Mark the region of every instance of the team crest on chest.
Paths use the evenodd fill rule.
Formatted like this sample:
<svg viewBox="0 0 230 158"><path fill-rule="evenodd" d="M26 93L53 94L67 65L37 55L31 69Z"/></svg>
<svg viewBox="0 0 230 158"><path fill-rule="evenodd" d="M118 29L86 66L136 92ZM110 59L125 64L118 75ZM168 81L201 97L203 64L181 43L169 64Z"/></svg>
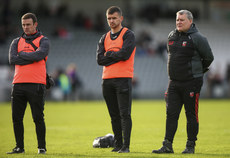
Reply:
<svg viewBox="0 0 230 158"><path fill-rule="evenodd" d="M182 47L186 47L187 43L187 41L183 41L182 46Z"/></svg>

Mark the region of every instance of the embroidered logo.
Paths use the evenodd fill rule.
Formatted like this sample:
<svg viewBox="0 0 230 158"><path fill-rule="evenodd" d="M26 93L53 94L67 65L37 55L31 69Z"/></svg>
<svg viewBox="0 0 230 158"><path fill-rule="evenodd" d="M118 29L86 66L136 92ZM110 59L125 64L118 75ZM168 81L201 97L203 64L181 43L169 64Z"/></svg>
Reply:
<svg viewBox="0 0 230 158"><path fill-rule="evenodd" d="M183 41L182 46L183 47L185 47L187 45L187 41Z"/></svg>
<svg viewBox="0 0 230 158"><path fill-rule="evenodd" d="M169 40L168 45L173 45L174 41L170 41Z"/></svg>
<svg viewBox="0 0 230 158"><path fill-rule="evenodd" d="M191 98L194 97L194 92L190 92L190 96Z"/></svg>

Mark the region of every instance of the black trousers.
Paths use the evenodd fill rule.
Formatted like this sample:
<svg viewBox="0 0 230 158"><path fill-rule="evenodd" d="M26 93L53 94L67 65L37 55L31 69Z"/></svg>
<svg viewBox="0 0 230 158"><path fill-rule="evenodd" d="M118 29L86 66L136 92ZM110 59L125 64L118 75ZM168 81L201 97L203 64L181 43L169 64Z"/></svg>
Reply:
<svg viewBox="0 0 230 158"><path fill-rule="evenodd" d="M202 78L198 78L188 81L169 81L169 85L166 94L166 103L167 113L166 126L166 130L165 139L167 139L172 142L177 129L179 116L183 105L185 109L187 121L187 139L191 141L196 141L199 128L198 112L199 98L200 91L203 84L203 78L201 77Z"/></svg>
<svg viewBox="0 0 230 158"><path fill-rule="evenodd" d="M17 147L24 148L24 132L23 119L25 111L27 106L27 102L30 104L33 120L35 124L36 128L36 132L38 144L38 148L46 148L46 143L45 139L46 129L44 119L44 115L43 111L44 111L45 98L46 88L45 90L45 85L41 84L29 83L19 83L13 85L11 97L12 109L12 116L14 131L15 136L16 144Z"/></svg>
<svg viewBox="0 0 230 158"><path fill-rule="evenodd" d="M132 79L130 78L115 78L113 79L107 79L103 80L102 88L103 92L103 94L111 119L112 127L114 135L115 142L115 146L120 146L124 145L129 148L130 142L131 131L132 125L131 115L132 93Z"/></svg>

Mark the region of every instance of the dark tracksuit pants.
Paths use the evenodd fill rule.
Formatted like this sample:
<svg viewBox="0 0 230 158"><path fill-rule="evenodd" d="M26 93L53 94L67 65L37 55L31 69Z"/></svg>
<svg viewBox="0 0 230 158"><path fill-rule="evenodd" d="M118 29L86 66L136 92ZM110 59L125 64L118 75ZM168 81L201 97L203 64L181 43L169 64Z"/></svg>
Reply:
<svg viewBox="0 0 230 158"><path fill-rule="evenodd" d="M167 118L166 121L166 130L165 139L167 139L172 142L177 129L179 116L183 105L184 105L187 121L187 139L191 141L196 141L199 127L198 114L198 108L199 96L200 92L203 82L203 78L201 77L188 81L176 81L170 80L169 83L168 89L166 93Z"/></svg>
<svg viewBox="0 0 230 158"><path fill-rule="evenodd" d="M35 124L38 144L38 148L46 148L45 136L46 130L44 119L44 115L43 110L44 112L45 94L46 92L45 85L41 84L29 83L18 83L13 85L11 97L12 105L12 115L14 131L15 136L16 144L17 147L24 148L24 132L23 119L25 111L27 106L27 102L30 104L33 120Z"/></svg>
<svg viewBox="0 0 230 158"><path fill-rule="evenodd" d="M131 114L132 92L132 79L130 78L116 78L112 79L104 79L102 85L103 95L111 118L112 128L114 133L115 145L116 146L120 146L125 145L123 146L129 147L130 143L131 130L132 126ZM123 141L124 138L124 143Z"/></svg>

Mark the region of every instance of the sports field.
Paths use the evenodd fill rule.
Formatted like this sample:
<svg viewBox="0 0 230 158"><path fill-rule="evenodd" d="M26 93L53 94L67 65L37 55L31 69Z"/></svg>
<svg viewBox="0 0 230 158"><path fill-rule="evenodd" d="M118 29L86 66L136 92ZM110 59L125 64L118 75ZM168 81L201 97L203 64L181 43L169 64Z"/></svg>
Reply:
<svg viewBox="0 0 230 158"><path fill-rule="evenodd" d="M180 153L184 150L186 141L186 120L184 110L182 110L178 128L173 145L175 154L156 155L151 153L152 150L160 148L161 146L165 131L165 109L166 111L164 100L133 101L132 112L133 126L131 140L130 153L112 153L110 148L103 149L93 148L92 143L95 138L99 136L103 136L109 133L112 133L111 129L110 120L105 103L101 101L59 102L47 102L45 108L45 118L47 129L47 155L37 155L37 144L35 132L35 127L32 118L29 106L28 105L24 119L25 137L25 154L15 155L7 155L5 153L15 147L14 137L11 116L11 110L10 103L0 103L0 158L14 157L21 158L43 157L52 158L113 158L117 157L134 158L180 157L217 158L225 158L230 157L230 100L202 100L201 98L199 108L199 115L200 127L195 155L183 155Z"/></svg>

